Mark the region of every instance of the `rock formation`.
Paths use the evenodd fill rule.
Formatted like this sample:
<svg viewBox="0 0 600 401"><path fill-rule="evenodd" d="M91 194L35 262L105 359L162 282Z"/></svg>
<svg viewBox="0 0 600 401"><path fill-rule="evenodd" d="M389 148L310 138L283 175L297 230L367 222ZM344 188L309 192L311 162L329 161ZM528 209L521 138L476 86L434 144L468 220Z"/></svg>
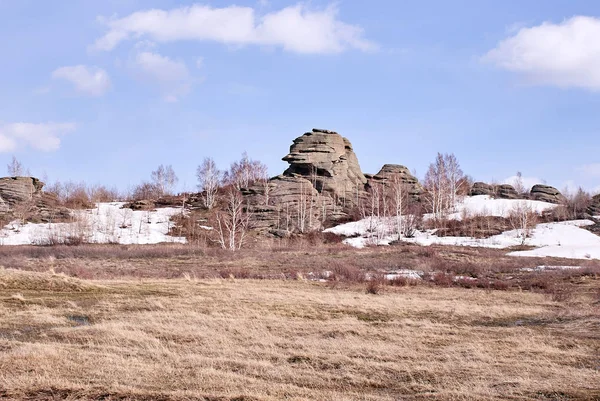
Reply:
<svg viewBox="0 0 600 401"><path fill-rule="evenodd" d="M539 184L533 186L530 192L530 199L535 200L551 203L558 204L565 202L565 197L555 188L551 186Z"/></svg>
<svg viewBox="0 0 600 401"><path fill-rule="evenodd" d="M248 204L248 208L253 214L254 228L263 231L269 231L276 235L291 231L306 231L322 228L327 222L343 220L367 195L367 189L376 182L388 186L396 176L399 182L407 185L409 194L412 200L418 200L423 190L417 179L410 172L408 168L400 165L385 164L379 173L366 177L362 172L357 158L349 140L332 131L320 129L314 129L293 140L289 153L282 159L291 165L282 174L271 179L266 183L258 183L242 190Z"/></svg>
<svg viewBox="0 0 600 401"><path fill-rule="evenodd" d="M502 184L494 187L495 191L495 195L497 198L504 199L521 199L524 197L518 193L512 185L506 184Z"/></svg>
<svg viewBox="0 0 600 401"><path fill-rule="evenodd" d="M470 191L470 196L484 195L493 196L494 196L496 191L495 190L494 186L483 182L475 182L472 187Z"/></svg>
<svg viewBox="0 0 600 401"><path fill-rule="evenodd" d="M372 186L376 184L381 184L388 187L397 183L405 185L407 188L410 199L415 202L419 202L424 190L416 177L412 175L409 169L403 165L391 164L385 164L378 173L374 175L370 174L366 174L367 182L367 186Z"/></svg>
<svg viewBox="0 0 600 401"><path fill-rule="evenodd" d="M45 222L54 220L57 218L65 218L69 216L68 210L57 207L58 202L54 195L42 191L44 184L39 179L32 177L4 177L0 179L0 214L9 217L13 217L17 216L22 219Z"/></svg>
<svg viewBox="0 0 600 401"><path fill-rule="evenodd" d="M367 180L360 168L358 160L352 148L350 141L335 132L321 129L313 129L312 132L308 132L294 140L289 153L282 159L290 164L289 168L282 174L289 177L298 176L308 179L319 193L329 195L334 199L349 203L355 202L357 192L362 195Z"/></svg>
<svg viewBox="0 0 600 401"><path fill-rule="evenodd" d="M0 197L9 207L22 202L27 202L38 199L42 197L42 189L45 184L33 177L5 177L0 179Z"/></svg>
<svg viewBox="0 0 600 401"><path fill-rule="evenodd" d="M519 194L512 185L507 184L493 185L481 182L477 182L472 185L469 195L471 196L482 195L487 195L498 198L503 199L522 199L525 197Z"/></svg>
<svg viewBox="0 0 600 401"><path fill-rule="evenodd" d="M314 187L311 181L303 177L279 175L264 183L258 183L241 191L249 203L249 208L253 215L253 228L260 230L270 230L276 234L283 231L308 231L321 228L326 220L331 219L335 220L345 216L341 207L336 206L332 198L327 195L321 195Z"/></svg>
<svg viewBox="0 0 600 401"><path fill-rule="evenodd" d="M588 213L592 216L600 216L600 194L593 196L590 205L587 210Z"/></svg>

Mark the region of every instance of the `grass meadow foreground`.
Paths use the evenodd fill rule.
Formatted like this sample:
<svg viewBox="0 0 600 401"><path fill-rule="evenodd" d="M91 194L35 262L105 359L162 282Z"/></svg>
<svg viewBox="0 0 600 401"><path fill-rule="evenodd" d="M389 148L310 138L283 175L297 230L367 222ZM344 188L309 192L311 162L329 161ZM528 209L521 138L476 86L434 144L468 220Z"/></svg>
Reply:
<svg viewBox="0 0 600 401"><path fill-rule="evenodd" d="M84 279L40 269L58 264L47 254L26 259L16 250L11 263L23 263L17 268L0 269L0 398L34 400L408 400L600 400L600 309L597 277L569 278L578 291L549 293L511 289L500 290L436 285L371 286L367 283L344 281L317 282L304 280L301 273L294 279L277 279L201 278L189 273L173 279L129 277ZM93 263L71 255L61 262L66 266ZM107 258L107 265L121 263Z"/></svg>

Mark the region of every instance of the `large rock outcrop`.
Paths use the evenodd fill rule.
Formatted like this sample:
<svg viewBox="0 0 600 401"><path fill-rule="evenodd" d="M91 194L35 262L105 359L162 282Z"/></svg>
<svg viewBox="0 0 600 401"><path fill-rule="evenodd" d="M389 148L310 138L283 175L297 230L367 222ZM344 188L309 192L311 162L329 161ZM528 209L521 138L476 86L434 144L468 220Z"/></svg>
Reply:
<svg viewBox="0 0 600 401"><path fill-rule="evenodd" d="M313 129L312 132L308 132L294 140L289 153L282 159L290 164L289 168L282 174L286 176L299 176L308 179L319 193L330 196L335 199L349 204L354 203L357 198L356 193L363 194L367 180L362 172L357 158L349 140L335 132L321 129Z"/></svg>
<svg viewBox="0 0 600 401"><path fill-rule="evenodd" d="M321 195L314 187L312 182L305 178L298 176L291 176L279 175L264 183L258 183L241 191L248 201L248 208L252 213L253 228L263 231L269 230L275 233L283 231L287 232L296 231L304 232L322 228L325 221L339 219L345 216L341 207L337 206L331 197L327 195Z"/></svg>
<svg viewBox="0 0 600 401"><path fill-rule="evenodd" d="M564 203L566 199L556 188L546 185L538 184L533 186L530 192L530 199L535 200L556 204Z"/></svg>
<svg viewBox="0 0 600 401"><path fill-rule="evenodd" d="M314 129L293 140L289 153L282 159L291 165L282 174L271 179L266 183L258 183L242 190L253 217L254 227L259 230L275 233L299 231L303 232L321 228L329 223L346 219L368 194L368 187L377 183L390 186L394 180L407 186L411 200L418 200L423 190L417 179L410 172L408 168L400 165L386 164L378 174L365 176L362 172L356 155L349 140L332 131L320 129Z"/></svg>
<svg viewBox="0 0 600 401"><path fill-rule="evenodd" d="M415 202L419 202L424 190L418 180L410 171L406 166L394 164L385 164L378 173L374 175L370 174L365 174L367 181L367 186L371 187L375 185L380 184L389 187L400 184L406 186L408 195L410 200Z"/></svg>
<svg viewBox="0 0 600 401"><path fill-rule="evenodd" d="M5 203L9 205L9 207L22 202L29 202L33 200L40 199L42 196L42 189L45 184L36 178L30 177L4 177L0 179L0 198Z"/></svg>
<svg viewBox="0 0 600 401"><path fill-rule="evenodd" d="M68 218L69 214L68 210L57 206L58 202L55 195L43 192L44 183L38 179L33 177L2 177L0 180L0 214L6 217L17 217L24 220L41 221L45 222Z"/></svg>

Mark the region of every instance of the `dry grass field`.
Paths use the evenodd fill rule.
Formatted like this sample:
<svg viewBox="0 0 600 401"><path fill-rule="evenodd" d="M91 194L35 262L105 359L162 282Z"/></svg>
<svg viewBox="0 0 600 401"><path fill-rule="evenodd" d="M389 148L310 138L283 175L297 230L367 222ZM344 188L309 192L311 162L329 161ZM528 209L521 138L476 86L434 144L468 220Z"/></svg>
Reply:
<svg viewBox="0 0 600 401"><path fill-rule="evenodd" d="M296 279L273 278L267 280L211 277L200 270L174 274L168 279L152 273L151 265L167 266L169 257L175 266L200 264L198 255L169 256L164 254L123 256L96 255L55 254L80 250L27 250L4 250L0 272L0 398L22 400L463 400L600 400L600 277L594 274L575 277L551 276L565 292L510 289L502 290L436 285L381 286L368 294L369 283L339 280L327 282L306 281L299 273ZM255 254L235 256L228 263L223 255L204 255L216 265L205 271L239 268L239 260L261 259ZM392 250L369 251L353 254L358 263L369 256L375 266L378 259L401 260ZM84 279L50 270L70 265L73 273L93 265L101 278ZM281 263L299 253L291 252L272 257L271 264ZM324 267L332 263L334 251L320 255ZM317 256L301 251L306 265L316 263ZM247 276L268 273L259 262ZM427 260L444 256L424 254L414 260ZM143 268L145 279L129 273ZM119 263L128 274L115 275ZM407 261L412 259L412 254L401 251ZM111 275L101 269L104 260Z"/></svg>

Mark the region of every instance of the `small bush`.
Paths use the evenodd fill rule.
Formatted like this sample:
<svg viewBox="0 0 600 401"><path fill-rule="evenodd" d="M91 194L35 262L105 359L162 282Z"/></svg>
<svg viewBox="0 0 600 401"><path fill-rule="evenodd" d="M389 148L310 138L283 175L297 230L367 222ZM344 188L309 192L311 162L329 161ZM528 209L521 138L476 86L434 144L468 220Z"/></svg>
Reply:
<svg viewBox="0 0 600 401"><path fill-rule="evenodd" d="M435 285L445 287L449 287L453 285L454 283L454 276L451 274L449 274L441 272L436 272L438 273L434 273L431 279Z"/></svg>
<svg viewBox="0 0 600 401"><path fill-rule="evenodd" d="M366 284L366 293L368 294L377 295L383 292L383 288L385 283L385 281L384 277L380 275L376 275L371 278Z"/></svg>
<svg viewBox="0 0 600 401"><path fill-rule="evenodd" d="M338 281L361 282L365 282L365 273L357 267L352 265L340 263L339 262L334 264L331 268L332 274L330 278Z"/></svg>

